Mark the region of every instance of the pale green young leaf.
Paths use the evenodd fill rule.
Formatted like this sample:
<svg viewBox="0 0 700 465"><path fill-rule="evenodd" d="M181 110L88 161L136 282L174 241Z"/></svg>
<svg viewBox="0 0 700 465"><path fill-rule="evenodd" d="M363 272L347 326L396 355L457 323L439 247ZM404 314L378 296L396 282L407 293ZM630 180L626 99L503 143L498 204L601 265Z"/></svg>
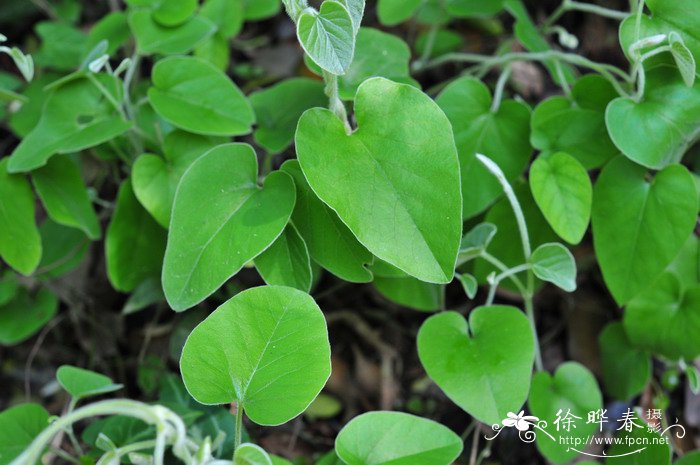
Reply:
<svg viewBox="0 0 700 465"><path fill-rule="evenodd" d="M182 177L175 196L162 275L164 291L169 304L177 311L182 311L204 300L245 265L270 246L283 231L289 220L295 204L295 190L293 180L286 174L277 170L267 176L263 188L257 185L258 172L256 155L252 148L245 144L227 144L216 147L196 160Z"/></svg>
<svg viewBox="0 0 700 465"><path fill-rule="evenodd" d="M461 264L478 257L487 249L497 232L497 227L490 223L480 223L473 228L462 237L460 244L458 259L458 263Z"/></svg>
<svg viewBox="0 0 700 465"><path fill-rule="evenodd" d="M309 292L312 284L312 274L309 254L306 244L293 224L290 223L276 240L254 260L256 268L267 284L274 285L283 285L295 288L305 292Z"/></svg>
<svg viewBox="0 0 700 465"><path fill-rule="evenodd" d="M277 286L263 286L243 291L225 303L198 325L188 338L183 350L180 365L184 381L188 391L198 402L210 405L237 402L251 420L260 425L278 425L288 421L303 412L323 388L330 374L330 347L325 319L322 312L310 296L292 288Z"/></svg>
<svg viewBox="0 0 700 465"><path fill-rule="evenodd" d="M465 293L469 299L473 299L475 297L478 290L478 283L475 277L468 273L456 273L456 276L459 281L460 282Z"/></svg>
<svg viewBox="0 0 700 465"><path fill-rule="evenodd" d="M533 272L536 276L544 281L550 282L568 292L573 292L576 288L576 276L577 272L574 258L570 251L564 246L558 243L547 243L540 246L532 253L531 262Z"/></svg>
<svg viewBox="0 0 700 465"><path fill-rule="evenodd" d="M14 345L23 342L38 332L56 313L58 309L58 300L51 292L44 288L40 288L34 296L27 290L22 287L10 302L0 307L0 345Z"/></svg>
<svg viewBox="0 0 700 465"><path fill-rule="evenodd" d="M489 424L500 423L508 413L519 411L527 398L530 387L531 374L535 351L534 338L530 324L524 314L514 307L502 306L479 307L470 313L469 323L457 312L444 312L431 317L422 326L418 335L418 351L420 359L428 374L453 402L480 421Z"/></svg>
<svg viewBox="0 0 700 465"><path fill-rule="evenodd" d="M359 240L370 252L420 280L436 283L446 283L452 280L461 234L461 196L458 160L449 122L437 105L425 94L409 85L395 83L382 78L372 78L361 85L355 100L355 115L360 129L348 137L342 123L333 112L322 109L310 109L301 118L296 135L296 149L301 168L314 192L333 209Z"/></svg>
<svg viewBox="0 0 700 465"><path fill-rule="evenodd" d="M669 35L669 43L671 48L671 52L674 59L685 84L690 88L695 84L697 68L696 61L693 55L685 44L682 37L677 32L671 32Z"/></svg>
<svg viewBox="0 0 700 465"><path fill-rule="evenodd" d="M620 401L628 401L642 392L651 378L652 370L652 361L649 354L633 345L623 327L622 323L612 323L605 328L599 338L604 385L606 393Z"/></svg>
<svg viewBox="0 0 700 465"><path fill-rule="evenodd" d="M80 229L91 239L96 240L100 238L101 232L99 221L92 205L78 165L68 156L59 156L51 159L46 166L32 172L32 180L49 216L59 224Z"/></svg>
<svg viewBox="0 0 700 465"><path fill-rule="evenodd" d="M322 3L319 11L313 10L305 10L297 20L297 35L300 43L305 51L316 64L325 70L336 75L343 75L352 62L355 45L355 34L353 20L345 5L339 1L327 0Z"/></svg>
<svg viewBox="0 0 700 465"><path fill-rule="evenodd" d="M63 365L57 369L56 377L58 382L72 397L74 401L105 394L119 390L123 387L121 384L115 384L109 377L92 371L69 365Z"/></svg>
<svg viewBox="0 0 700 465"><path fill-rule="evenodd" d="M461 439L447 427L431 420L400 412L377 411L363 414L354 418L343 428L336 439L335 448L337 454L346 465L450 465L460 454L463 447Z"/></svg>
<svg viewBox="0 0 700 465"><path fill-rule="evenodd" d="M256 444L248 443L243 443L234 451L233 465L274 465L272 459L266 451Z"/></svg>

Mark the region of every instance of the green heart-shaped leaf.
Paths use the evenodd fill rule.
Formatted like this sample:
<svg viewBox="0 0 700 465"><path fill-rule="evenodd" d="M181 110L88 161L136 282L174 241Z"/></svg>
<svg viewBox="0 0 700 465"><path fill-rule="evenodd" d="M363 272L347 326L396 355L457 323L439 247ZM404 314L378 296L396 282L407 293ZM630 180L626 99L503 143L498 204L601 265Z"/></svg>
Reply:
<svg viewBox="0 0 700 465"><path fill-rule="evenodd" d="M289 160L283 164L281 170L293 177L296 188L296 205L292 216L292 220L303 238L314 261L332 273L344 280L352 282L368 282L372 280L372 275L366 267L373 262L373 256L355 237L334 211L321 201L312 190L302 172L297 160Z"/></svg>
<svg viewBox="0 0 700 465"><path fill-rule="evenodd" d="M458 160L449 122L437 105L424 93L408 85L394 83L382 78L372 78L361 85L355 100L355 115L360 129L348 136L342 122L330 111L323 109L311 109L301 117L296 136L296 149L302 170L314 192L337 213L358 239L370 252L420 280L436 283L446 283L452 280L461 232L461 198Z"/></svg>
<svg viewBox="0 0 700 465"><path fill-rule="evenodd" d="M331 73L337 75L343 75L352 62L355 45L355 32L352 18L345 5L335 0L327 0L322 3L319 11L308 9L301 14L297 22L297 35L300 43L308 55L318 66Z"/></svg>
<svg viewBox="0 0 700 465"><path fill-rule="evenodd" d="M0 255L5 262L17 271L25 275L33 273L40 261L42 253L42 247L40 235L35 220L35 199L30 185L24 176L7 173L8 158L3 158L0 162L0 210L4 212L0 217Z"/></svg>
<svg viewBox="0 0 700 465"><path fill-rule="evenodd" d="M59 224L80 229L91 239L96 240L100 238L101 234L100 225L96 214L93 208L78 165L67 156L52 158L47 165L33 172L32 178L37 191L50 217Z"/></svg>
<svg viewBox="0 0 700 465"><path fill-rule="evenodd" d="M49 424L49 414L43 407L37 404L19 404L0 413L0 465L8 465L28 447L32 442Z"/></svg>
<svg viewBox="0 0 700 465"><path fill-rule="evenodd" d="M596 254L606 284L618 304L623 305L653 282L672 261L690 235L695 225L698 213L698 202L695 184L687 169L680 165L672 165L659 172L652 181L646 181L647 170L621 157L614 159L603 169L594 187L592 218L593 236Z"/></svg>
<svg viewBox="0 0 700 465"><path fill-rule="evenodd" d="M174 130L165 137L163 149L164 157L148 154L141 155L134 164L132 171L132 179L134 192L139 201L161 226L168 228L176 189L183 174L195 160L222 141Z"/></svg>
<svg viewBox="0 0 700 465"><path fill-rule="evenodd" d="M293 224L289 224L282 233L268 249L255 258L255 267L268 285L283 285L295 288L309 293L312 282L312 272L308 250L304 241Z"/></svg>
<svg viewBox="0 0 700 465"><path fill-rule="evenodd" d="M693 87L686 86L673 69L662 67L647 73L646 91L643 99L638 103L631 99L620 97L610 103L606 112L606 123L612 140L624 155L636 162L652 169L660 169L670 164L679 162L688 149L698 138L698 127L700 123L700 83L696 83Z"/></svg>
<svg viewBox="0 0 700 465"><path fill-rule="evenodd" d="M577 271L574 257L568 249L559 243L547 243L538 247L532 254L530 258L533 272L536 276L544 281L550 282L568 292L573 292L576 288L576 277Z"/></svg>
<svg viewBox="0 0 700 465"><path fill-rule="evenodd" d="M123 386L119 384L115 384L110 378L101 374L80 368L68 365L63 365L57 370L56 377L60 385L73 397L74 401L86 398L113 392L122 388Z"/></svg>
<svg viewBox="0 0 700 465"><path fill-rule="evenodd" d="M335 448L337 454L346 465L450 465L460 454L463 447L461 439L447 427L427 419L400 412L380 412L366 413L354 418L341 431L336 439Z"/></svg>
<svg viewBox="0 0 700 465"><path fill-rule="evenodd" d="M652 370L652 363L650 355L634 346L628 337L621 323L612 323L607 326L599 337L604 384L606 393L621 401L628 401L642 392L651 378Z"/></svg>
<svg viewBox="0 0 700 465"><path fill-rule="evenodd" d="M512 100L504 100L496 110L492 109L492 98L488 87L477 79L464 77L451 84L435 99L452 123L460 161L463 201L463 217L468 218L481 212L503 192L501 186L493 176L476 158L476 153L483 153L499 165L510 182L522 174L533 152L529 142L530 112L526 105Z"/></svg>
<svg viewBox="0 0 700 465"><path fill-rule="evenodd" d="M166 120L178 127L198 134L228 136L248 134L255 120L255 116L249 102L235 84L221 71L214 66L202 60L191 57L171 57L158 61L152 71L153 86L148 90L148 98L155 111Z"/></svg>
<svg viewBox="0 0 700 465"><path fill-rule="evenodd" d="M664 272L659 279L629 302L623 320L626 333L635 345L652 351L674 360L681 358L693 361L700 353L700 340L695 336L700 330L700 285L694 285L684 290L675 274Z"/></svg>
<svg viewBox="0 0 700 465"><path fill-rule="evenodd" d="M590 179L585 169L576 159L565 153L561 152L546 156L541 156L531 165L529 180L532 193L537 204L550 225L558 235L571 244L578 244L587 230L590 219L592 200L592 187Z"/></svg>
<svg viewBox="0 0 700 465"><path fill-rule="evenodd" d="M598 75L591 74L580 78L573 87L571 97L555 96L541 102L535 109L532 115L532 131L530 137L532 145L546 154L564 152L574 157L587 169L597 168L619 153L617 148L610 138L606 127L605 116L606 109L611 100L619 96L610 82Z"/></svg>
<svg viewBox="0 0 700 465"><path fill-rule="evenodd" d="M263 188L257 185L258 168L255 153L247 144L226 144L215 148L196 160L182 177L175 196L162 277L165 295L171 307L177 311L186 309L202 301L274 242L287 225L295 203L295 189L292 179L284 173L276 171L268 175Z"/></svg>
<svg viewBox="0 0 700 465"><path fill-rule="evenodd" d="M567 463L577 456L579 452L569 447L562 446L561 438L575 438L584 442L589 436L598 432L599 425L595 423L588 423L588 413L602 409L603 403L602 396L596 380L592 373L582 365L574 362L567 362L559 366L553 377L548 372L539 372L533 377L530 395L528 402L532 415L547 421L551 426L546 430L555 438L555 442L544 434L537 434L536 444L538 448L546 458L557 464ZM568 432L563 424L555 425L551 424L558 416L565 423L564 417L570 413L579 419L571 417L574 423Z"/></svg>
<svg viewBox="0 0 700 465"><path fill-rule="evenodd" d="M149 10L142 9L129 12L128 23L135 38L139 54L146 55L160 54L165 55L175 55L187 53L205 41L217 31L216 25L212 21L201 15L197 15L176 27L168 27L158 24L153 18Z"/></svg>
<svg viewBox="0 0 700 465"><path fill-rule="evenodd" d="M421 361L431 379L437 383L447 396L463 409L480 421L489 424L499 423L510 412L519 412L528 395L535 350L533 333L529 321L517 308L505 306L489 306L476 309L469 315L469 323L457 312L444 312L433 316L424 323L418 334L418 352Z"/></svg>
<svg viewBox="0 0 700 465"><path fill-rule="evenodd" d="M262 425L278 425L288 421L303 412L323 388L330 374L330 347L325 319L321 311L309 295L291 288L276 286L264 286L243 291L222 305L193 330L184 346L180 366L187 391L199 402L207 405L237 402L252 421Z"/></svg>
<svg viewBox="0 0 700 465"><path fill-rule="evenodd" d="M42 287L33 297L26 289L21 288L12 300L0 308L0 345L13 345L21 343L39 331L56 313L58 309L58 299L46 289Z"/></svg>

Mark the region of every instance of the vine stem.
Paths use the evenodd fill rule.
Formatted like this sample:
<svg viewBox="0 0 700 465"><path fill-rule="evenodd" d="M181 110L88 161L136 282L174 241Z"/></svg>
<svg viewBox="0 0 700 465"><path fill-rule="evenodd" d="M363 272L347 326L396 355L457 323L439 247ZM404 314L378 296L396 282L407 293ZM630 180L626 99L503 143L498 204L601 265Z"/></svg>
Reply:
<svg viewBox="0 0 700 465"><path fill-rule="evenodd" d="M237 406L235 425L234 453L235 455L235 452L241 444L242 440L242 435L243 413L244 410L240 402Z"/></svg>
<svg viewBox="0 0 700 465"><path fill-rule="evenodd" d="M561 16L570 11L577 11L594 14L599 16L621 21L625 19L629 16L629 13L622 11L612 9L589 3L580 2L573 0L564 0L554 12L544 23L545 28L552 26Z"/></svg>
<svg viewBox="0 0 700 465"><path fill-rule="evenodd" d="M353 132L349 122L346 108L339 96L338 83L338 76L334 74L324 70L323 73L324 80L326 84L325 92L329 99L329 108L343 123L347 134L351 134Z"/></svg>
<svg viewBox="0 0 700 465"><path fill-rule="evenodd" d="M496 84L491 109L491 113L497 113L500 107L503 97L505 87L511 75L512 69L511 65L507 65L502 72Z"/></svg>

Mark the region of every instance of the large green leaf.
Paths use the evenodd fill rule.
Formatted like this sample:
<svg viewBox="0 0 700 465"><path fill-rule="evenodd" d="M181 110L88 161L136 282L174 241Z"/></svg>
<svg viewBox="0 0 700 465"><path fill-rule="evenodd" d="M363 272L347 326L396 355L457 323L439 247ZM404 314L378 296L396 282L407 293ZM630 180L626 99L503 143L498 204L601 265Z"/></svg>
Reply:
<svg viewBox="0 0 700 465"><path fill-rule="evenodd" d="M122 388L122 385L116 384L107 376L77 367L67 365L63 365L57 370L56 377L59 383L72 397L75 401L89 397L92 397L116 391Z"/></svg>
<svg viewBox="0 0 700 465"><path fill-rule="evenodd" d="M59 153L73 153L113 139L127 130L132 125L121 117L113 105L90 79L79 75L56 88L48 98L37 126L24 138L11 155L8 167L9 172L25 172L44 166L52 155ZM117 102L121 101L121 82L112 76L104 73L95 75L91 78L97 80L104 90L110 94L112 99Z"/></svg>
<svg viewBox="0 0 700 465"><path fill-rule="evenodd" d="M590 179L585 169L576 159L565 153L561 152L546 156L541 156L531 165L529 180L532 193L537 204L550 225L558 235L571 244L578 244L587 230L590 219L592 200L592 187Z"/></svg>
<svg viewBox="0 0 700 465"><path fill-rule="evenodd" d="M373 262L373 256L355 237L334 211L321 201L312 190L302 172L297 160L291 160L284 163L281 169L293 178L296 188L296 204L292 216L292 220L303 238L314 261L332 273L344 280L352 282L368 282L372 280L372 275L366 267Z"/></svg>
<svg viewBox="0 0 700 465"><path fill-rule="evenodd" d="M11 462L27 448L39 433L45 429L49 423L49 414L43 407L37 404L21 404L0 412L0 465L7 465Z"/></svg>
<svg viewBox="0 0 700 465"><path fill-rule="evenodd" d="M630 98L620 97L610 102L606 114L606 123L612 140L622 153L632 160L649 168L660 169L670 164L679 162L690 146L696 142L700 133L700 81L692 87L687 87L675 70L664 66L647 73L646 91L643 99L639 103Z"/></svg>
<svg viewBox="0 0 700 465"><path fill-rule="evenodd" d="M375 255L419 279L436 283L446 283L452 280L461 232L461 198L458 159L449 122L437 105L426 95L414 87L375 77L361 84L355 101L355 115L360 129L348 137L342 122L332 112L322 109L310 109L301 118L296 136L296 148L301 167L314 192L337 213L364 246Z"/></svg>
<svg viewBox="0 0 700 465"><path fill-rule="evenodd" d="M161 226L168 228L176 189L183 174L195 160L217 145L220 141L210 138L186 133L182 131L176 130L167 135L163 144L163 157L150 154L142 154L134 163L132 171L132 178L134 193L139 201Z"/></svg>
<svg viewBox="0 0 700 465"><path fill-rule="evenodd" d="M14 345L22 342L37 333L56 313L58 309L58 301L54 295L43 287L33 296L26 289L21 288L12 300L0 308L0 345Z"/></svg>
<svg viewBox="0 0 700 465"><path fill-rule="evenodd" d="M35 200L29 183L24 176L7 173L8 158L3 158L0 162L0 221L0 255L5 262L17 271L26 275L33 273L40 261L42 253L41 239L35 221Z"/></svg>
<svg viewBox="0 0 700 465"><path fill-rule="evenodd" d="M591 74L580 78L572 88L571 97L555 96L541 102L535 109L532 116L530 140L533 146L546 154L564 152L574 157L587 169L597 168L619 153L609 136L605 121L605 112L609 102L618 96L611 83L599 75Z"/></svg>
<svg viewBox="0 0 700 465"><path fill-rule="evenodd" d="M255 259L255 267L268 285L283 285L295 288L309 293L312 282L312 272L308 250L304 241L293 224L289 224L272 245Z"/></svg>
<svg viewBox="0 0 700 465"><path fill-rule="evenodd" d="M100 225L96 214L93 208L85 185L82 179L79 167L69 156L53 157L47 165L33 172L32 178L37 191L50 217L59 224L80 229L90 238L94 240L99 239L101 235Z"/></svg>
<svg viewBox="0 0 700 465"><path fill-rule="evenodd" d="M649 354L635 347L627 336L622 324L617 322L608 325L603 331L599 338L604 385L606 393L620 401L628 401L642 392L651 378L652 370L652 362Z"/></svg>
<svg viewBox="0 0 700 465"><path fill-rule="evenodd" d="M591 372L582 365L574 362L567 362L560 365L553 376L546 372L537 372L533 378L531 391L528 402L532 415L548 422L550 427L546 430L555 438L554 442L548 435L537 433L536 444L543 455L552 462L558 464L568 463L580 453L573 448L564 446L559 442L565 438L571 438L585 443L589 436L598 433L598 424L587 422L588 412L595 412L603 407L602 395L595 378ZM552 422L558 419L570 414L576 416L578 420L572 418L574 424L568 431L563 424L554 425Z"/></svg>
<svg viewBox="0 0 700 465"><path fill-rule="evenodd" d="M148 90L148 98L155 111L165 119L174 125L190 132L207 135L233 136L250 133L255 117L249 102L235 84L221 71L214 66L200 59L191 57L170 57L157 62L152 73L153 86Z"/></svg>
<svg viewBox="0 0 700 465"><path fill-rule="evenodd" d="M341 431L336 440L335 451L346 465L450 465L460 454L463 447L461 439L448 428L431 420L399 412L385 412L380 411L362 414L350 421Z"/></svg>
<svg viewBox="0 0 700 465"><path fill-rule="evenodd" d="M602 171L594 187L592 218L593 235L596 254L606 285L619 305L624 304L652 283L676 256L694 228L698 212L698 204L696 188L692 177L682 165L672 165L660 172L650 181L646 180L647 170L619 156L610 162Z"/></svg>
<svg viewBox="0 0 700 465"><path fill-rule="evenodd" d="M470 314L469 323L457 312L444 312L431 317L422 326L418 335L418 352L421 361L431 379L437 383L447 396L463 409L480 421L489 424L499 423L510 412L519 412L528 395L535 350L534 339L531 326L524 314L514 307L502 306L479 307Z"/></svg>
<svg viewBox="0 0 700 465"><path fill-rule="evenodd" d="M452 124L460 161L463 201L463 217L468 218L481 212L502 193L502 188L496 179L476 158L476 153L482 153L496 162L510 181L521 175L525 169L532 153L532 149L529 142L530 112L526 105L512 100L504 100L496 110L492 109L492 99L489 89L479 80L467 76L452 83L438 96L436 101L445 112Z"/></svg>
<svg viewBox="0 0 700 465"><path fill-rule="evenodd" d="M251 420L261 425L278 425L290 420L305 410L324 386L330 374L330 347L325 319L321 311L310 296L292 288L277 286L264 286L243 291L225 303L194 329L184 347L180 364L185 385L192 396L199 402L205 404L220 404L237 402Z"/></svg>
<svg viewBox="0 0 700 465"><path fill-rule="evenodd" d="M107 266L107 275L113 287L122 292L129 292L133 290L140 284L150 278L159 276L161 269L165 247L166 232L148 213L138 202L134 194L130 180L126 180L122 184L119 191L113 216L107 230L105 242L105 251Z"/></svg>
<svg viewBox="0 0 700 465"><path fill-rule="evenodd" d="M287 174L277 171L268 175L262 188L257 183L258 170L256 157L252 148L244 144L226 144L215 148L199 158L183 176L175 196L162 277L166 298L173 309L180 311L199 303L215 291L246 264L270 246L282 232L289 221L295 202L295 191L293 181Z"/></svg>
<svg viewBox="0 0 700 465"><path fill-rule="evenodd" d="M304 78L292 78L268 88L250 95L250 102L255 112L257 125L254 136L257 143L271 153L278 153L283 151L292 143L299 118L308 108L327 106L328 99L325 95L322 82Z"/></svg>
<svg viewBox="0 0 700 465"><path fill-rule="evenodd" d="M630 301L624 315L624 328L634 346L647 349L674 360L681 358L693 360L700 355L700 340L695 336L700 330L700 283L684 290L677 276L673 273L665 272L652 284Z"/></svg>
<svg viewBox="0 0 700 465"><path fill-rule="evenodd" d="M198 15L193 17L184 23L176 27L168 27L158 24L153 18L150 10L141 9L129 12L128 22L136 40L138 52L143 55L151 55L155 54L170 55L185 54L193 49L215 33L217 29L215 24L204 16Z"/></svg>
<svg viewBox="0 0 700 465"><path fill-rule="evenodd" d="M341 75L345 73L353 58L355 43L355 32L352 17L344 4L334 0L327 0L322 3L319 11L308 9L301 14L297 22L297 35L300 43L308 55L318 66L335 75Z"/></svg>

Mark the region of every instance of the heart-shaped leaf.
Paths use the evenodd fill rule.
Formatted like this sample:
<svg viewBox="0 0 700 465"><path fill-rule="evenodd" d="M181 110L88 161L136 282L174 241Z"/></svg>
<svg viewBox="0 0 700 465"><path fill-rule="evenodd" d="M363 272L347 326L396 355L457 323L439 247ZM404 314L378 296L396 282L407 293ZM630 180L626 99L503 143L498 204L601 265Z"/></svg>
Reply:
<svg viewBox="0 0 700 465"><path fill-rule="evenodd" d="M700 353L700 340L695 336L700 330L700 285L695 285L684 290L675 274L664 272L661 277L630 301L625 312L623 321L626 332L634 345L647 349L674 360L681 358L693 361Z"/></svg>
<svg viewBox="0 0 700 465"><path fill-rule="evenodd" d="M33 297L26 289L21 288L12 300L0 308L0 345L13 345L21 343L39 331L56 313L58 309L58 299L46 289L42 287Z"/></svg>
<svg viewBox="0 0 700 465"><path fill-rule="evenodd" d="M221 71L214 66L200 59L191 57L171 57L158 61L152 71L153 86L148 90L148 98L155 111L166 120L178 127L197 134L230 136L250 133L255 116L249 102L235 84Z"/></svg>
<svg viewBox="0 0 700 465"><path fill-rule="evenodd" d="M57 370L56 377L59 383L73 398L74 402L86 398L106 394L121 389L123 386L119 384L115 384L110 378L101 374L80 368L68 365L63 365Z"/></svg>
<svg viewBox="0 0 700 465"><path fill-rule="evenodd" d="M141 155L134 164L132 171L132 179L134 192L139 201L158 223L165 228L169 227L171 212L176 189L183 174L195 160L222 141L211 138L190 134L175 129L165 137L163 149L163 157L150 154Z"/></svg>
<svg viewBox="0 0 700 465"><path fill-rule="evenodd" d="M358 239L370 252L420 280L436 283L446 283L452 280L461 233L461 198L458 160L449 122L437 105L425 94L409 85L394 83L382 78L372 78L361 85L355 100L355 115L360 129L348 137L342 123L334 113L324 109L311 109L302 116L296 133L296 149L302 170L314 192L337 213Z"/></svg>
<svg viewBox="0 0 700 465"><path fill-rule="evenodd" d="M528 402L532 415L536 416L547 421L551 426L546 430L557 440L553 443L551 438L543 434L537 434L536 445L543 455L552 462L559 464L567 463L577 456L580 452L569 447L564 447L560 441L564 438L576 438L584 443L589 436L598 432L598 424L588 422L587 414L603 408L602 396L596 380L592 373L582 365L574 362L567 362L559 366L553 377L548 372L537 372L533 378L530 396ZM561 422L554 428L552 423L557 418L566 423L564 417L569 414L579 418L570 417L574 422L574 426L567 431L566 427Z"/></svg>
<svg viewBox="0 0 700 465"><path fill-rule="evenodd" d="M323 388L330 374L330 347L325 319L321 311L310 296L295 289L278 286L265 286L244 290L222 305L193 330L184 346L180 365L184 381L188 391L198 402L209 405L237 402L252 421L262 425L279 425L295 417L305 410Z"/></svg>
<svg viewBox="0 0 700 465"><path fill-rule="evenodd" d="M418 352L421 361L431 379L459 406L480 421L489 424L499 423L510 412L519 412L528 395L535 350L533 333L529 322L522 312L513 307L503 306L479 307L470 314L469 323L457 312L444 312L431 317L422 326L418 335Z"/></svg>
<svg viewBox="0 0 700 465"><path fill-rule="evenodd" d="M541 156L531 165L529 180L532 193L537 204L550 225L558 235L571 244L578 244L587 230L590 219L592 200L592 187L590 179L585 169L576 159L565 153L561 152L546 156Z"/></svg>
<svg viewBox="0 0 700 465"><path fill-rule="evenodd" d="M37 191L50 217L59 224L80 229L91 239L96 240L100 238L101 234L100 225L96 214L93 208L85 185L82 179L80 170L76 163L67 156L52 158L47 165L33 172L32 178Z"/></svg>
<svg viewBox="0 0 700 465"><path fill-rule="evenodd" d="M337 454L346 465L450 465L460 454L463 447L461 439L448 428L431 420L399 412L379 412L366 413L354 418L343 428L336 439L335 448Z"/></svg>
<svg viewBox="0 0 700 465"><path fill-rule="evenodd" d="M289 160L283 164L281 170L293 177L296 188L296 204L292 216L292 220L303 238L314 261L332 273L344 280L352 282L368 282L372 280L372 274L367 270L367 266L373 262L373 256L355 237L334 211L321 201L312 190L302 172L297 160Z"/></svg>
<svg viewBox="0 0 700 465"><path fill-rule="evenodd" d="M677 75L676 71L667 67L661 67L647 73L646 91L644 97L639 103L629 98L619 97L610 103L606 112L606 123L612 140L624 155L636 162L652 169L660 169L670 164L679 162L688 149L697 139L700 133L697 129L700 125L700 83L696 83L693 87L688 87Z"/></svg>
<svg viewBox="0 0 700 465"><path fill-rule="evenodd" d="M593 236L596 254L606 285L619 305L623 305L653 282L672 261L690 235L695 225L698 213L698 202L695 184L687 169L680 165L672 165L659 172L651 182L646 180L647 170L619 156L610 162L602 171L594 187L592 218Z"/></svg>
<svg viewBox="0 0 700 465"><path fill-rule="evenodd" d="M605 120L606 109L611 100L619 96L610 82L598 75L592 74L580 78L572 88L571 97L555 96L541 102L535 109L532 115L532 119L530 140L533 146L546 154L564 152L574 157L587 169L597 168L619 153L619 151L608 135Z"/></svg>
<svg viewBox="0 0 700 465"><path fill-rule="evenodd" d="M102 143L112 139L126 131L132 125L120 116L113 105L90 79L81 75L77 75L56 88L47 100L37 126L24 138L11 155L7 169L11 172L25 172L44 166L52 155L59 153L73 153ZM92 76L104 90L110 94L112 101L121 102L121 82L111 75L101 73Z"/></svg>
<svg viewBox="0 0 700 465"><path fill-rule="evenodd" d="M166 231L157 224L144 208L140 205L134 195L130 179L122 183L117 198L116 207L107 231L105 241L105 253L107 265L107 275L113 287L122 292L130 292L146 280L159 276L163 262L166 238Z"/></svg>
<svg viewBox="0 0 700 465"><path fill-rule="evenodd" d="M35 200L29 183L24 176L7 173L8 158L3 158L0 162L0 210L4 212L0 217L0 255L5 262L17 271L25 275L33 273L40 261L42 253L42 246L38 228L35 222Z"/></svg>
<svg viewBox="0 0 700 465"><path fill-rule="evenodd" d="M171 307L177 311L186 309L202 301L274 242L287 225L295 203L295 189L292 179L283 172L276 171L268 175L262 189L257 184L258 169L255 153L247 144L226 144L215 148L196 160L182 177L175 196L162 277L165 295Z"/></svg>
<svg viewBox="0 0 700 465"><path fill-rule="evenodd" d="M250 102L256 114L257 126L254 135L256 143L271 153L278 153L283 151L292 143L299 118L307 109L326 106L328 101L321 82L305 78L294 78L283 81L269 88L250 95ZM284 101L284 105L279 104Z"/></svg>
<svg viewBox="0 0 700 465"><path fill-rule="evenodd" d="M0 413L0 465L8 465L28 447L32 442L49 424L49 414L43 407L37 404L21 404L10 408Z"/></svg>
<svg viewBox="0 0 700 465"><path fill-rule="evenodd" d="M551 282L567 292L573 292L576 288L576 276L577 272L576 265L574 258L570 251L562 245L557 243L547 243L538 247L532 254L530 258L533 272L536 276L544 281Z"/></svg>
<svg viewBox="0 0 700 465"><path fill-rule="evenodd" d="M352 17L344 4L334 0L327 0L322 3L319 11L308 9L301 14L297 22L297 34L299 41L307 54L318 66L335 75L341 75L345 73L353 58L355 43L355 31Z"/></svg>
<svg viewBox="0 0 700 465"><path fill-rule="evenodd" d="M642 392L651 378L652 370L652 363L650 355L646 352L635 347L629 339L621 323L612 323L605 328L599 337L603 375L603 379L606 393L623 402L628 401Z"/></svg>
<svg viewBox="0 0 700 465"><path fill-rule="evenodd" d="M176 27L166 27L156 22L152 16L151 11L144 9L129 12L128 23L135 38L139 54L144 55L160 54L165 55L175 55L187 53L205 41L215 33L217 29L214 23L202 15L197 15Z"/></svg>
<svg viewBox="0 0 700 465"><path fill-rule="evenodd" d="M464 218L469 218L481 212L503 192L501 186L493 176L476 158L476 153L483 153L499 165L510 182L522 174L530 158L532 151L529 140L530 124L530 112L525 104L511 100L504 100L497 109L493 109L491 93L485 84L475 78L465 77L452 83L435 99L450 120L454 131L455 141L459 152L462 186Z"/></svg>
<svg viewBox="0 0 700 465"><path fill-rule="evenodd" d="M255 267L268 285L283 285L295 288L309 293L312 282L312 273L309 254L306 244L293 224L289 224L282 233L269 248L255 258Z"/></svg>

